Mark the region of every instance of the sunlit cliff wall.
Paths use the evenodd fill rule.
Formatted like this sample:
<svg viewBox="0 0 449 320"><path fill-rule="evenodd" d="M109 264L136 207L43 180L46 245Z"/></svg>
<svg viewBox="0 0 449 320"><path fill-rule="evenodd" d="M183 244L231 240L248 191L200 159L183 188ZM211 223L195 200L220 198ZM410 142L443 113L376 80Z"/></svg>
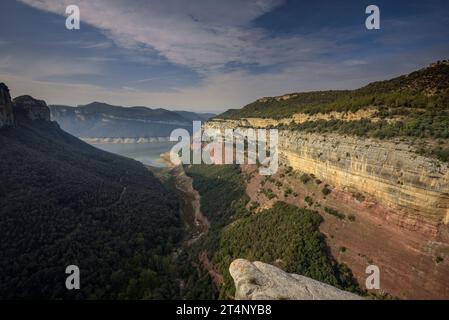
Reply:
<svg viewBox="0 0 449 320"><path fill-rule="evenodd" d="M442 223L449 224L449 171L448 165L439 161L421 156L413 152L412 147L404 143L398 143L333 134L307 134L297 131L279 130L279 159L281 164L292 167L297 170L311 174L338 188L349 191L362 192L372 196L382 204L396 209L401 215L392 219L403 226L415 230L428 231L436 233L438 224ZM205 128L234 128L240 126L248 126L246 120L222 120L206 122Z"/></svg>

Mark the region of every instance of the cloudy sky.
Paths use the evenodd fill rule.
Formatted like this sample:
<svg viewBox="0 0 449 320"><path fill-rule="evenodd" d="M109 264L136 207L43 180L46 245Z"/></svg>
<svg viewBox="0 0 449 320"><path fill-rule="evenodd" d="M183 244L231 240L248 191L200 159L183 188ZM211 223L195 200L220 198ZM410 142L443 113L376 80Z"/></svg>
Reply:
<svg viewBox="0 0 449 320"><path fill-rule="evenodd" d="M27 93L45 100L49 103L75 105L98 101L127 106L139 105L209 112L217 112L240 107L260 97L300 91L355 88L375 80L379 80L416 70L436 60L449 58L449 0L418 1L384 0L312 0L118 0L2 0L0 15L0 82L6 82L14 96ZM70 30L65 29L65 8L72 3L78 5L81 12L81 30ZM365 8L370 4L379 5L381 12L381 30L365 29Z"/></svg>

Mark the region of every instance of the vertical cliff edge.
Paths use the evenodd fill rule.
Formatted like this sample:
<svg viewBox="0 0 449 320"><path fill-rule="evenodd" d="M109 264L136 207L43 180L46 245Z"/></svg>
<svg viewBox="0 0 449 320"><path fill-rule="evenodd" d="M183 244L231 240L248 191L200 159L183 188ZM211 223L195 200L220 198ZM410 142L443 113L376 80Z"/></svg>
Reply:
<svg viewBox="0 0 449 320"><path fill-rule="evenodd" d="M13 108L9 90L7 86L3 83L0 83L0 128L4 126L11 126L15 123L14 122Z"/></svg>
<svg viewBox="0 0 449 320"><path fill-rule="evenodd" d="M35 99L29 95L20 96L11 101L11 98L9 88L4 83L0 83L0 127L13 126L23 122L40 120L45 121L50 121L50 110L45 101Z"/></svg>

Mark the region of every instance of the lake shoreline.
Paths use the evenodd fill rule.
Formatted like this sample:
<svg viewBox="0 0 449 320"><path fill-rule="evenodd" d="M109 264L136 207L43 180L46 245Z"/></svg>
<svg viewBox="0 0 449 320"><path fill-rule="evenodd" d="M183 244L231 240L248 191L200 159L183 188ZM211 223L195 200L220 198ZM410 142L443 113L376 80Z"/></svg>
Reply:
<svg viewBox="0 0 449 320"><path fill-rule="evenodd" d="M119 143L107 142L109 143L86 142L96 148L112 153L116 154L133 159L140 162L145 165L148 165L156 167L163 167L167 165L162 161L160 155L170 151L172 147L177 143L175 142L171 142L168 140L155 140L157 141L141 142L139 143L135 142Z"/></svg>
<svg viewBox="0 0 449 320"><path fill-rule="evenodd" d="M165 142L169 142L171 138L167 137L151 137L143 138L145 137L135 138L116 138L112 137L106 138L97 138L83 137L79 137L81 140L90 144L143 144L150 143Z"/></svg>

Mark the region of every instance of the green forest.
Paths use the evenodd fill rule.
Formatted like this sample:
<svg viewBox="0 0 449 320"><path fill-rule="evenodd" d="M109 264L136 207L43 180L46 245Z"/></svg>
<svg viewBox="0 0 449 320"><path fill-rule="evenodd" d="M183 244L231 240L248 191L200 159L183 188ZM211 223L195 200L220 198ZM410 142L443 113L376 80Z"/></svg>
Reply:
<svg viewBox="0 0 449 320"><path fill-rule="evenodd" d="M56 123L36 121L32 123L24 123L15 128L0 128L0 182L0 276L0 299L158 299L179 297L179 285L174 276L173 265L170 255L181 238L182 230L177 201L171 193L139 162L98 150L62 131ZM68 265L77 265L80 269L81 290L68 291L65 286L66 275L65 270Z"/></svg>
<svg viewBox="0 0 449 320"><path fill-rule="evenodd" d="M330 255L323 236L319 230L319 226L322 220L321 216L316 212L300 208L277 201L273 208L251 215L246 218L240 219L224 230L220 239L219 249L214 256L214 260L218 265L220 270L225 276L225 282L220 294L223 299L233 296L235 287L228 271L229 265L234 259L243 258L253 261L260 261L275 265L290 273L300 274L349 291L359 292L351 272L346 266L338 264Z"/></svg>

